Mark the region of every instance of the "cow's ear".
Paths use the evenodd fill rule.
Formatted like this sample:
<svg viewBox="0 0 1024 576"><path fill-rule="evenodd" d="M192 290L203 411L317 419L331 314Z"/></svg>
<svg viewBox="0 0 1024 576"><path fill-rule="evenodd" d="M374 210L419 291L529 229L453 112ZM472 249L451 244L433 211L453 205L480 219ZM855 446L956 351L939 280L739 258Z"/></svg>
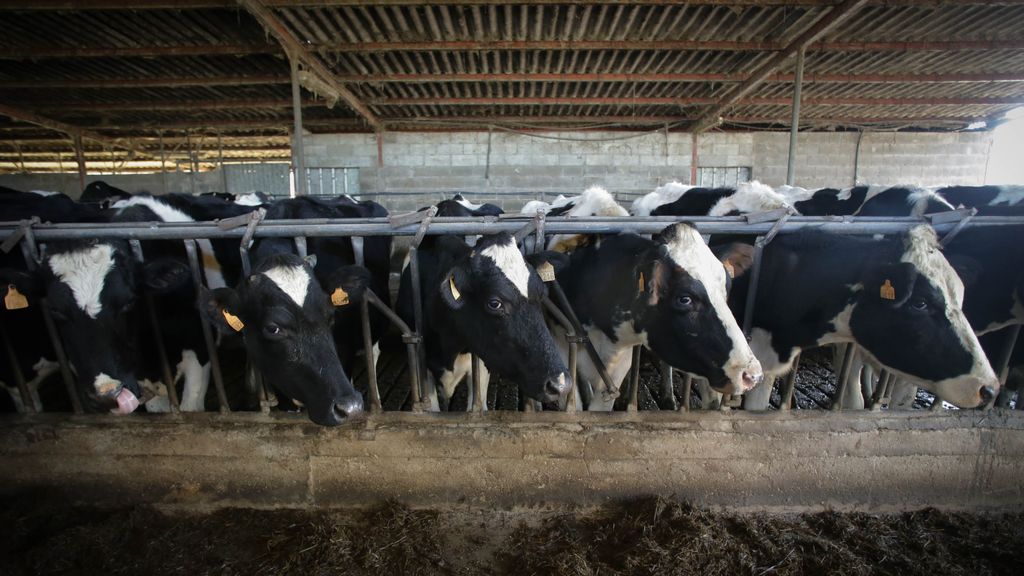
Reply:
<svg viewBox="0 0 1024 576"><path fill-rule="evenodd" d="M542 271L547 270L549 265L556 275L569 265L570 258L567 254L554 251L543 251L538 253L532 254L525 256L526 261L539 273L545 282L553 280L554 278L547 278Z"/></svg>
<svg viewBox="0 0 1024 576"><path fill-rule="evenodd" d="M309 254L303 258L304 262L311 268L309 269L315 269L317 262L317 256L314 254Z"/></svg>
<svg viewBox="0 0 1024 576"><path fill-rule="evenodd" d="M454 266L448 274L444 276L439 288L442 299L447 306L454 310L460 309L465 303L469 287L465 271L460 266Z"/></svg>
<svg viewBox="0 0 1024 576"><path fill-rule="evenodd" d="M240 300L236 292L229 288L220 288L210 291L204 287L200 292L199 304L200 312L204 319L216 327L220 331L227 334L241 331L245 325L240 309Z"/></svg>
<svg viewBox="0 0 1024 576"><path fill-rule="evenodd" d="M191 272L187 264L176 259L170 258L158 258L153 260L145 262L142 267L142 279L147 290L156 294L170 293L182 287L191 281Z"/></svg>
<svg viewBox="0 0 1024 576"><path fill-rule="evenodd" d="M361 266L352 265L340 267L331 274L325 286L325 290L334 306L338 307L361 303L364 297L365 291L371 289L372 276L369 270Z"/></svg>
<svg viewBox="0 0 1024 576"><path fill-rule="evenodd" d="M863 287L865 298L871 300L889 304L894 308L901 306L908 300L912 293L918 274L918 270L913 264L904 262L894 264L884 265L871 269L864 278Z"/></svg>
<svg viewBox="0 0 1024 576"><path fill-rule="evenodd" d="M754 247L750 245L742 243L733 243L726 245L714 248L713 251L718 259L722 262L730 278L736 278L742 276L751 268L753 263Z"/></svg>

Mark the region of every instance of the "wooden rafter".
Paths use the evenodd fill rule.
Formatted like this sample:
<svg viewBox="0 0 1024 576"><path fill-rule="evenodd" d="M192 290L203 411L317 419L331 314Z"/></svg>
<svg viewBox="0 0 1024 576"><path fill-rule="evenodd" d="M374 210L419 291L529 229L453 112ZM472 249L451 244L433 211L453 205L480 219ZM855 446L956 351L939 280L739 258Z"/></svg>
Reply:
<svg viewBox="0 0 1024 576"><path fill-rule="evenodd" d="M0 115L5 115L15 120L29 123L67 134L74 139L81 139L90 140L106 146L124 149L141 157L149 158L149 155L136 149L134 146L119 139L108 137L91 130L68 124L43 116L27 110L0 104Z"/></svg>
<svg viewBox="0 0 1024 576"><path fill-rule="evenodd" d="M308 71L314 74L372 126L378 129L382 126L380 121L373 112L350 91L339 82L331 71L323 64L318 55L312 53L299 41L276 15L258 0L239 0L239 4L255 17L258 22L279 41L291 58L298 59Z"/></svg>
<svg viewBox="0 0 1024 576"><path fill-rule="evenodd" d="M837 5L819 19L782 50L758 68L743 82L727 91L713 107L702 115L691 127L692 132L696 134L704 131L717 123L721 114L749 94L772 74L776 73L788 60L809 45L815 42L831 29L840 24L865 5L868 0L846 0L841 4Z"/></svg>
<svg viewBox="0 0 1024 576"><path fill-rule="evenodd" d="M454 6L537 5L664 5L666 0L438 0L337 0L263 0L267 7L297 7L362 6L369 4L395 6L450 5ZM154 9L200 9L233 7L234 3L229 0L33 0L29 2L22 0L0 0L0 9L37 10L100 10L123 9L139 10ZM774 6L825 7L835 5L834 0L688 0L688 4L714 6L755 6L770 7ZM883 5L916 5L933 6L937 0L870 0L868 4ZM1024 0L956 0L962 4L1017 5L1024 4Z"/></svg>
<svg viewBox="0 0 1024 576"><path fill-rule="evenodd" d="M4 89L79 89L102 88L144 88L167 87L218 86L238 86L287 84L290 80L287 75L252 75L248 76L193 76L189 77L173 76L166 76L139 78L91 78L71 79L67 78L36 80L4 81L3 85Z"/></svg>

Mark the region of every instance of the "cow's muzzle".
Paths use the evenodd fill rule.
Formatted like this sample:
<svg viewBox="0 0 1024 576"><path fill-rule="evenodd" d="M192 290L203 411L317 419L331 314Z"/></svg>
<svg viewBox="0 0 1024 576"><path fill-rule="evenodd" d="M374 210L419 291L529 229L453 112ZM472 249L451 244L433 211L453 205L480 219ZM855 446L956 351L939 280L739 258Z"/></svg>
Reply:
<svg viewBox="0 0 1024 576"><path fill-rule="evenodd" d="M358 393L344 397L333 405L333 409L338 419L342 422L357 416L362 415L364 408L362 396Z"/></svg>
<svg viewBox="0 0 1024 576"><path fill-rule="evenodd" d="M571 379L565 373L561 373L554 377L550 377L545 380L539 400L542 402L559 402L567 395L572 383Z"/></svg>

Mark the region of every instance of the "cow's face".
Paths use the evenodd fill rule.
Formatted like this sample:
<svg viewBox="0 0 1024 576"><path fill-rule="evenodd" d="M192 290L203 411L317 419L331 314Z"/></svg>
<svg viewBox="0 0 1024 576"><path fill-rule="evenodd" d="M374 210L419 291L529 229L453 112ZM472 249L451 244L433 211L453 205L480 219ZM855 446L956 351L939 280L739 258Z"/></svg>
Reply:
<svg viewBox="0 0 1024 576"><path fill-rule="evenodd" d="M137 398L141 391L134 376L135 360L135 332L134 311L138 293L141 289L172 290L188 282L188 268L182 263L166 260L153 261L141 266L129 255L125 244L112 242L54 244L45 258L38 272L32 276L32 286L27 289L36 296L46 298L46 303L57 325L67 356L75 374L78 389L95 409L108 408L121 413L132 412L138 405Z"/></svg>
<svg viewBox="0 0 1024 576"><path fill-rule="evenodd" d="M439 287L444 312L451 320L445 327L456 332L456 338L482 359L488 369L514 381L526 396L545 402L559 401L572 385L565 365L558 352L554 340L545 324L539 303L546 295L546 287L534 269L525 260L512 237L506 233L482 238L472 253L456 262Z"/></svg>
<svg viewBox="0 0 1024 576"><path fill-rule="evenodd" d="M739 394L756 386L763 378L762 368L750 348L727 303L727 280L747 268L750 262L750 254L737 245L720 260L711 251L694 227L680 223L668 227L654 238L656 245L651 260L641 267L638 276L639 297L635 317L639 319L638 328L647 334L647 342L651 349L669 364L682 370L707 378L712 387L723 393Z"/></svg>
<svg viewBox="0 0 1024 576"><path fill-rule="evenodd" d="M993 398L999 387L998 381L962 309L964 287L959 277L939 250L934 233L929 226L919 226L909 233L905 250L899 263L876 267L868 271L849 316L849 328L855 342L881 363L936 394L942 399L961 407L975 407Z"/></svg>
<svg viewBox="0 0 1024 576"><path fill-rule="evenodd" d="M224 332L238 331L243 334L249 358L276 389L306 407L310 419L319 425L334 426L362 413L363 400L346 375L337 354L331 328L334 320L334 305L351 306L357 304L370 280L369 272L361 267L343 267L332 276L332 285L325 291L313 275L310 265L296 255L280 254L265 259L253 274L243 281L237 290L222 288L205 295L204 313Z"/></svg>

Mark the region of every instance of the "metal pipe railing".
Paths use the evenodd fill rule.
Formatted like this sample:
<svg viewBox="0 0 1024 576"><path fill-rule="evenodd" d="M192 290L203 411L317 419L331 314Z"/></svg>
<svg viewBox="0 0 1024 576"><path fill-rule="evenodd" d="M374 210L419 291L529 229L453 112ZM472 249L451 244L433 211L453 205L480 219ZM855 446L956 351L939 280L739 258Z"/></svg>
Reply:
<svg viewBox="0 0 1024 576"><path fill-rule="evenodd" d="M361 313L371 409L376 413L382 409L373 356L368 307L372 305L401 330L409 359L411 395L414 409L421 409L429 384L422 341L422 305L417 250L425 235L450 234L468 235L489 234L504 231L521 236L535 235L534 251L543 250L545 234L589 234L616 233L626 230L642 233L654 233L675 222L690 222L703 234L744 234L758 237L744 327L749 332L762 250L774 235L810 227L846 234L888 234L902 232L913 226L930 223L946 240L966 229L981 226L1024 225L1024 217L978 217L973 214L942 214L929 221L915 218L888 218L811 217L767 213L742 217L566 218L512 215L476 218L435 218L436 209L385 218L332 220L264 220L260 210L229 221L192 223L40 224L36 221L0 222L0 238L6 238L5 245L19 243L31 269L41 262L38 241L108 238L128 238L136 257L141 260L140 240L183 239L197 292L203 283L196 239L238 238L243 270L250 271L249 250L255 238L291 237L299 254L304 255L307 237L352 237L355 245L364 235L387 236L415 236L410 254L416 328L411 330L393 311L370 291L361 305ZM582 330L557 282L549 283L560 307L546 301L547 310L565 328L569 346L569 371L575 383L578 344L584 343L609 391L617 390ZM55 349L63 378L76 413L82 412L82 406L58 332L44 301L41 307L48 332ZM230 411L211 327L202 323L221 412ZM855 351L851 345L839 371L839 384L832 409L838 409L846 392ZM156 334L162 374L173 410L179 407L161 335ZM628 411L638 410L639 350L633 352ZM474 394L473 411L482 411L486 403L481 384L479 359L474 359L472 382ZM893 377L881 377L872 405L889 395ZM784 410L792 400L795 366L781 390ZM684 399L679 411L687 411L692 377L684 376ZM567 403L567 410L574 410L577 388L574 384ZM150 319L158 333L159 327L151 301L147 297ZM27 388L18 380L20 393L31 407ZM1003 351L997 363L1004 369L1009 352ZM356 261L363 260L359 249Z"/></svg>

